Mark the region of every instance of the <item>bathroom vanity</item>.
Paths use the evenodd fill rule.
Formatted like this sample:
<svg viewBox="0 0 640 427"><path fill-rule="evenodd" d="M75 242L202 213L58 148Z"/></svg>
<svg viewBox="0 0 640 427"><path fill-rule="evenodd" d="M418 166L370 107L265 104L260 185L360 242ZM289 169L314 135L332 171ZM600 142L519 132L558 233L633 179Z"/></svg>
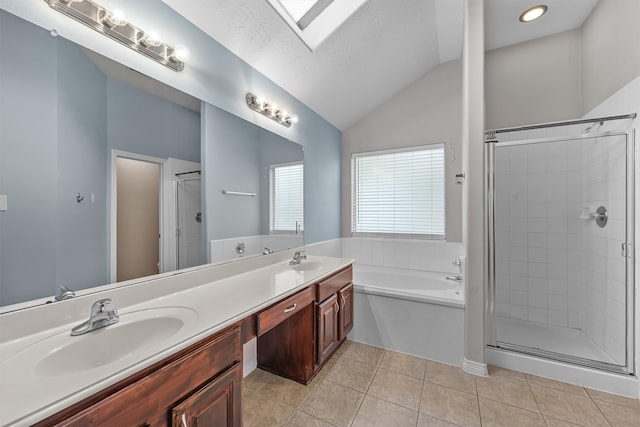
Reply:
<svg viewBox="0 0 640 427"><path fill-rule="evenodd" d="M63 316L66 323L47 332L35 331L30 335L0 342L0 375L3 385L0 397L8 409L0 419L0 425L75 426L100 425L153 426L241 426L241 392L243 372L243 344L256 337L258 367L305 384L311 380L345 339L353 324L352 259L313 257L297 266L290 266L283 253L237 263L193 269L189 272L113 291L108 295L120 311L121 322L86 334L82 337L69 337L69 316ZM64 305L78 312L97 296L90 295L45 310L60 310ZM104 360L94 354L91 348L106 340ZM74 360L67 364L55 354L59 351ZM150 301L135 301L150 293L159 293ZM147 346L135 342L149 340ZM125 300L133 305L124 307ZM125 350L116 350L122 344Z"/></svg>

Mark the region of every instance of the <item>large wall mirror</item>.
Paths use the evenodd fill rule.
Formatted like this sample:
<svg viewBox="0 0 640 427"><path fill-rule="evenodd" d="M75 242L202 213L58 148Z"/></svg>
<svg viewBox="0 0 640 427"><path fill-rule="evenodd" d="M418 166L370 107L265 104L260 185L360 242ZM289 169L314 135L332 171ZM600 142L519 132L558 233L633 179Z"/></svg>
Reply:
<svg viewBox="0 0 640 427"><path fill-rule="evenodd" d="M221 262L301 246L303 228L302 193L303 147L212 106L201 112L200 101L42 29L0 9L0 91L0 196L7 206L0 202L0 312L52 301L60 285L77 291L116 282L138 280L157 274L213 262Z"/></svg>

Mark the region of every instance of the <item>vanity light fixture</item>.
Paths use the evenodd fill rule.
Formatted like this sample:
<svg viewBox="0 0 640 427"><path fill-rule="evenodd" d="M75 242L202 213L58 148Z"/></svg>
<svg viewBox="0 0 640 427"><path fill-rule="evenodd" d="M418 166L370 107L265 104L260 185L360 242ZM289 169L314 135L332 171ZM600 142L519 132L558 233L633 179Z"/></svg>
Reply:
<svg viewBox="0 0 640 427"><path fill-rule="evenodd" d="M298 123L298 116L294 114L290 114L285 110L281 109L275 104L251 93L246 93L245 100L249 108L277 122L286 127L290 127L294 123Z"/></svg>
<svg viewBox="0 0 640 427"><path fill-rule="evenodd" d="M526 10L520 15L519 20L520 22L525 23L531 22L543 16L547 11L548 7L545 5L536 5Z"/></svg>
<svg viewBox="0 0 640 427"><path fill-rule="evenodd" d="M163 42L157 33L153 31L145 31L128 22L123 12L119 10L111 10L91 0L45 0L50 7L76 20L106 36L175 71L182 71L184 67L184 61L190 56L185 46L180 45L173 47Z"/></svg>

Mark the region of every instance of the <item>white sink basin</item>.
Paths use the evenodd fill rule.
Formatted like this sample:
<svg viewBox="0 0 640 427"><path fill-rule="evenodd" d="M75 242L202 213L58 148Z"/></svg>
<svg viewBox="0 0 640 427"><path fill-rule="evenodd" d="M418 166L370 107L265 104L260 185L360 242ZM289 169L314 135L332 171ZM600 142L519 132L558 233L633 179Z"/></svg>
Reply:
<svg viewBox="0 0 640 427"><path fill-rule="evenodd" d="M322 268L322 264L318 262L314 261L311 261L307 262L303 261L299 264L291 266L294 270L301 271L309 271L318 270Z"/></svg>
<svg viewBox="0 0 640 427"><path fill-rule="evenodd" d="M183 307L163 307L121 314L118 323L78 336L70 336L70 331L61 332L33 344L16 353L7 363L16 362L23 366L33 366L33 374L47 377L82 372L108 365L133 355L150 355L161 344L196 319L197 315L194 310Z"/></svg>

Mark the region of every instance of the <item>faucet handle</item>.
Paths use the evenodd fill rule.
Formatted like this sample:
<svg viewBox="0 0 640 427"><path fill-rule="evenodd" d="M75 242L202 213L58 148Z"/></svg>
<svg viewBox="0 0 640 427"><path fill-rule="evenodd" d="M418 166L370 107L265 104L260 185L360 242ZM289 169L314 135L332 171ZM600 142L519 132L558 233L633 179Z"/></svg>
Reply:
<svg viewBox="0 0 640 427"><path fill-rule="evenodd" d="M111 297L105 299L99 300L93 303L91 310L92 315L107 311L107 308L111 305L112 301Z"/></svg>

